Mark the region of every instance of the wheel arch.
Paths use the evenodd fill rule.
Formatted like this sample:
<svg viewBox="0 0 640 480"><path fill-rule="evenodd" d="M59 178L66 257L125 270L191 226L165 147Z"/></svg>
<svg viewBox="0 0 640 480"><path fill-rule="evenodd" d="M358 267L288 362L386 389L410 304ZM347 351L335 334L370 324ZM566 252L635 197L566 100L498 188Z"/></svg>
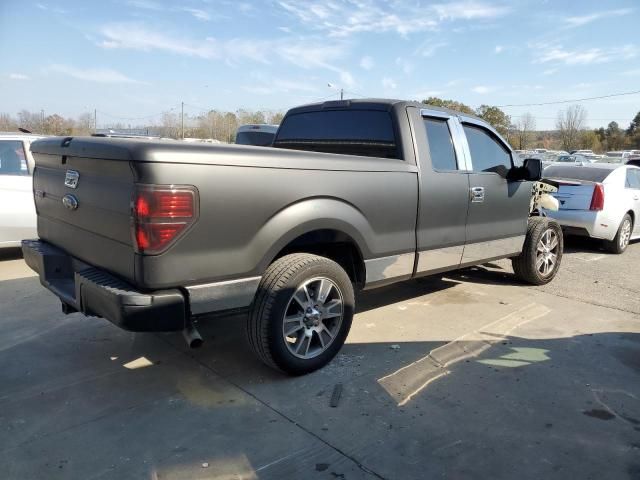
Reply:
<svg viewBox="0 0 640 480"><path fill-rule="evenodd" d="M372 238L374 233L365 216L353 205L335 198L317 197L292 204L282 209L267 221L254 238L254 247L263 252L258 265L258 270L262 274L272 262L287 254L304 252L327 256L341 265L347 272L354 283L362 283L366 276L364 260L371 256L371 250L366 238Z"/></svg>

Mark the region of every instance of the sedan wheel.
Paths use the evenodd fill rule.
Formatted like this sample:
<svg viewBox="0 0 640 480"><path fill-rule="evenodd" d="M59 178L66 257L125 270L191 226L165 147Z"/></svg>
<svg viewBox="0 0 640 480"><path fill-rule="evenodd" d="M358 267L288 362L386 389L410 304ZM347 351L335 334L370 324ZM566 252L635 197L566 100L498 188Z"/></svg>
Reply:
<svg viewBox="0 0 640 480"><path fill-rule="evenodd" d="M619 245L620 249L625 250L628 245L630 240L631 234L631 230L632 226L630 218L625 218L625 219L621 227L620 235L619 240Z"/></svg>
<svg viewBox="0 0 640 480"><path fill-rule="evenodd" d="M546 277L553 273L557 262L559 245L558 235L553 229L549 228L542 235L537 245L536 254L536 267L541 276Z"/></svg>

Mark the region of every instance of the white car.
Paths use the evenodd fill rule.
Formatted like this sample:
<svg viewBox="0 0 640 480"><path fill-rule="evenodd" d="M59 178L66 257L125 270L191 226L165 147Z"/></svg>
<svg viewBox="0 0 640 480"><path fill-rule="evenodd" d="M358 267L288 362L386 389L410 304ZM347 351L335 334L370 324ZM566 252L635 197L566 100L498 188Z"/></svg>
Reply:
<svg viewBox="0 0 640 480"><path fill-rule="evenodd" d="M580 165L551 165L544 170L545 179L557 181L559 185L557 192L552 194L559 202L559 211L543 211L547 216L556 220L560 223L567 234L586 236L604 240L606 249L614 253L625 252L630 240L640 238L640 168L635 166L614 164L595 163Z"/></svg>
<svg viewBox="0 0 640 480"><path fill-rule="evenodd" d="M14 133L0 133L0 248L20 246L22 239L37 237L36 214L32 190L32 175L34 163L30 150L31 142L41 137L35 135Z"/></svg>

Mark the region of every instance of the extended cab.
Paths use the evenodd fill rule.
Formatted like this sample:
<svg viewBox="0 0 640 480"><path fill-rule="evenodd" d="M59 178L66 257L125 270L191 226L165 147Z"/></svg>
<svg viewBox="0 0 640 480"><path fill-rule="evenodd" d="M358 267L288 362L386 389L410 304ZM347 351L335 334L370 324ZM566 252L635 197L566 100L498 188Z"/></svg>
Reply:
<svg viewBox="0 0 640 480"><path fill-rule="evenodd" d="M516 166L511 148L486 122L468 115L411 102L384 100L358 100L320 103L292 109L285 115L271 149L232 145L201 145L126 139L74 138L41 140L31 146L36 161L34 188L40 241L23 241L24 260L39 274L41 283L61 299L64 311L103 317L130 331L183 331L191 344L201 341L194 325L204 315L248 308L247 335L254 352L267 364L296 375L322 367L337 353L347 337L354 311L354 288L367 289L511 256L517 277L535 284L548 283L556 274L562 254L562 232L555 222L529 216L533 182L541 177L541 163L535 159Z"/></svg>

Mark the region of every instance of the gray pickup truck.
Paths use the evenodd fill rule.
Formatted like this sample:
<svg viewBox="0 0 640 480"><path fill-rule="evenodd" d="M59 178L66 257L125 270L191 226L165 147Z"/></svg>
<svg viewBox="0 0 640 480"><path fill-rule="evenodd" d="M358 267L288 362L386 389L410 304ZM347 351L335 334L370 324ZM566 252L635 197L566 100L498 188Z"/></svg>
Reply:
<svg viewBox="0 0 640 480"><path fill-rule="evenodd" d="M517 277L534 285L549 282L557 273L562 253L562 232L556 222L529 216L533 182L541 178L541 161L531 160L516 166L511 148L486 122L474 117L413 102L382 100L360 100L319 103L292 109L285 115L271 148L230 145L200 145L132 139L92 138L47 138L31 145L36 164L33 183L40 239L23 241L24 259L38 273L42 284L60 298L63 311L103 317L129 331L183 331L190 345L201 343L195 324L206 315L247 309L247 339L258 357L268 365L293 374L307 373L324 365L342 348L354 315L354 289L366 289L511 257Z"/></svg>

